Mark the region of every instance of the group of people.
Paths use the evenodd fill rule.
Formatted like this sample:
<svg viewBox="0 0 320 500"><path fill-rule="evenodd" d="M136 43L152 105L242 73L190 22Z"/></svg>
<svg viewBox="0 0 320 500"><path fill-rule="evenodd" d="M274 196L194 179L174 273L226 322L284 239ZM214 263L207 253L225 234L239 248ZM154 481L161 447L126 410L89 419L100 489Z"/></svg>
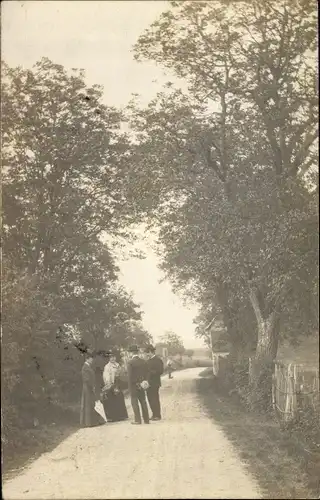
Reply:
<svg viewBox="0 0 320 500"><path fill-rule="evenodd" d="M96 402L100 400L103 406L107 422L116 422L128 419L128 415L123 392L123 383L121 375L121 367L117 360L116 352L111 351L107 352L108 361L104 367L102 377L103 381L102 388L97 384L96 371L98 355L94 351L89 351L82 369L82 377L83 387L81 403L80 422L81 427L91 427L103 424L106 420L95 410ZM156 421L161 420L161 407L159 393L161 385L161 376L164 371L164 365L162 359L156 355L155 349L151 344L141 351L137 345L133 345L128 349L129 359L127 365L127 371L128 385L134 417L132 424L139 425L143 422L148 425L151 420ZM171 378L172 365L169 361L168 365L169 377ZM151 410L151 418L149 414L148 402Z"/></svg>

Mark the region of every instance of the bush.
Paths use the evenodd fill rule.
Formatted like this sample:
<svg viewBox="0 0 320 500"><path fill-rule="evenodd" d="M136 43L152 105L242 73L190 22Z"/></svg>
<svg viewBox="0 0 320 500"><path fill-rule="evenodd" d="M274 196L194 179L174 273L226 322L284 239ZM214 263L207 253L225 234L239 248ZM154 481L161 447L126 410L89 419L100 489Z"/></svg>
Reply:
<svg viewBox="0 0 320 500"><path fill-rule="evenodd" d="M282 423L282 430L290 436L298 447L299 451L299 455L302 461L303 466L308 476L309 485L316 493L318 495L320 491L320 479L319 475L320 467L320 404L319 401L315 407L310 404L298 411L294 419L289 422Z"/></svg>
<svg viewBox="0 0 320 500"><path fill-rule="evenodd" d="M246 356L238 359L234 362L229 361L228 386L232 387L230 391L235 391L239 396L243 404L248 407L250 403L249 402L249 360Z"/></svg>
<svg viewBox="0 0 320 500"><path fill-rule="evenodd" d="M295 418L288 423L283 425L284 430L296 436L299 440L305 442L309 449L309 450L320 454L320 404L319 401L315 407L310 404L298 410Z"/></svg>

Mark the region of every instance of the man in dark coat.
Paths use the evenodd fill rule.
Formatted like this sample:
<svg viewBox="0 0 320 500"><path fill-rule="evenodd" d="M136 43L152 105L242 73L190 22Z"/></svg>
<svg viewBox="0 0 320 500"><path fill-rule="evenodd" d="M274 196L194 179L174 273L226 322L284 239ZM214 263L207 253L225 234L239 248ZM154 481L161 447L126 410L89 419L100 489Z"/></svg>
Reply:
<svg viewBox="0 0 320 500"><path fill-rule="evenodd" d="M148 377L149 387L147 390L147 395L149 404L152 411L152 415L151 420L161 420L161 408L159 394L159 390L161 386L161 375L163 374L164 368L163 362L160 357L155 354L155 348L152 346L148 346L146 349L149 358L147 362L148 370Z"/></svg>
<svg viewBox="0 0 320 500"><path fill-rule="evenodd" d="M141 416L139 404L140 404L143 418L145 424L149 424L149 416L145 391L140 385L142 381L147 381L148 377L148 372L147 363L139 355L139 350L137 346L133 345L128 350L131 358L128 362L127 368L128 376L128 385L131 397L131 402L134 415L134 422L131 424L141 424Z"/></svg>

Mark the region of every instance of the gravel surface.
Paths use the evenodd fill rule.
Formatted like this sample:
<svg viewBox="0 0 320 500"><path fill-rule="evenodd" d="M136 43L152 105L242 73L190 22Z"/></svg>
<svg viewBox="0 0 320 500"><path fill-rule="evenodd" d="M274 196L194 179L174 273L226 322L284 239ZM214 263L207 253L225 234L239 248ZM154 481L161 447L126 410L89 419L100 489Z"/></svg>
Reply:
<svg viewBox="0 0 320 500"><path fill-rule="evenodd" d="M209 420L199 402L194 389L195 379L204 368L194 368L174 373L174 379L164 378L161 394L163 413L163 420L149 425L133 426L128 422L114 423L95 428L81 429L69 437L52 451L44 454L20 475L3 484L3 496L4 500L43 499L114 499L219 498L262 498L258 485L250 475L231 444L218 426ZM132 412L128 402L128 410L132 418Z"/></svg>

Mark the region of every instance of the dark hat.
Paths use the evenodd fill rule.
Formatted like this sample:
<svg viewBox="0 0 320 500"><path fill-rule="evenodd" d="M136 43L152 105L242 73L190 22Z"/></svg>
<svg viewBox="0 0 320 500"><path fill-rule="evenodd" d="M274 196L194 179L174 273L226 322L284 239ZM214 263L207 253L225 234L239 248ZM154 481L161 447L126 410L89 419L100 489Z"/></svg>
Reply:
<svg viewBox="0 0 320 500"><path fill-rule="evenodd" d="M148 345L147 347L146 345L145 352L149 353L150 352L155 352L156 350L154 346L150 345Z"/></svg>
<svg viewBox="0 0 320 500"><path fill-rule="evenodd" d="M139 349L137 345L136 344L129 346L128 351L129 352L134 353L138 353L139 351Z"/></svg>
<svg viewBox="0 0 320 500"><path fill-rule="evenodd" d="M98 356L107 357L105 356L109 355L109 351L103 349L98 351L97 350L97 354Z"/></svg>
<svg viewBox="0 0 320 500"><path fill-rule="evenodd" d="M93 349L89 348L86 351L87 356L90 357L96 357L97 355L97 351Z"/></svg>

